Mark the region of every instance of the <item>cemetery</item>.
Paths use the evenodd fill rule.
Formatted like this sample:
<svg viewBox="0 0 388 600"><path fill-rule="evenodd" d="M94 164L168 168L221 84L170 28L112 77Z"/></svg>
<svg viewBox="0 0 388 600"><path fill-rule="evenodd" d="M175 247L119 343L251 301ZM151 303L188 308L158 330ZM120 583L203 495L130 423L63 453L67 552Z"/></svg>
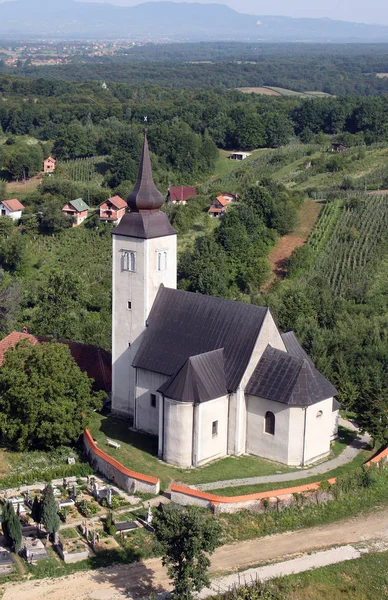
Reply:
<svg viewBox="0 0 388 600"><path fill-rule="evenodd" d="M10 489L0 492L0 503L3 534L0 538L0 577L15 573L15 564L20 561L32 566L43 560L60 561L69 564L94 558L101 553L124 550L132 541L135 532L152 531L152 511L150 506L146 508L139 497L129 495L95 475L79 478L72 477L54 481L47 487L42 484L32 485L28 488ZM44 513L44 502L50 488L52 496L53 517L56 526L48 527L49 518ZM139 545L143 544L140 537Z"/></svg>

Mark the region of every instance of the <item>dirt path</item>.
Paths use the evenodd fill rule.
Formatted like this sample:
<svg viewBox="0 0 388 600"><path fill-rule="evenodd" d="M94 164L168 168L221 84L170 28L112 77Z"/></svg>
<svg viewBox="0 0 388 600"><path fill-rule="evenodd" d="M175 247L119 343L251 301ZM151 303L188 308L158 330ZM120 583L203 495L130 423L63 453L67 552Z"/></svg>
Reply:
<svg viewBox="0 0 388 600"><path fill-rule="evenodd" d="M286 265L289 258L295 249L303 245L307 240L313 229L321 211L323 204L311 199L307 199L301 208L299 214L299 225L294 231L280 238L271 252L268 259L270 263L272 274L269 280L263 286L261 291L267 291L276 278L284 278L287 273Z"/></svg>
<svg viewBox="0 0 388 600"><path fill-rule="evenodd" d="M223 546L216 551L212 558L211 573L215 573L231 571L281 558L294 556L337 545L349 544L375 539L388 540L388 508L345 521L326 526L271 536L264 538ZM154 559L130 565L120 565L97 571L80 572L65 578L30 581L19 584L6 584L3 600L64 600L122 600L129 597L144 597L152 591L161 591L168 590L168 579L159 559Z"/></svg>

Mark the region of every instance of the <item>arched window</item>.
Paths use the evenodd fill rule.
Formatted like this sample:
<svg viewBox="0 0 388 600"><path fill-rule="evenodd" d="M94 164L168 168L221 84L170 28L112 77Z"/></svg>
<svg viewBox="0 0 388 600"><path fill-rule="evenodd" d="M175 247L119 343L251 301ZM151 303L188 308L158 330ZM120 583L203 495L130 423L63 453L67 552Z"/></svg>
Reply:
<svg viewBox="0 0 388 600"><path fill-rule="evenodd" d="M157 271L162 271L166 270L167 266L167 251L161 250L162 251L157 251Z"/></svg>
<svg viewBox="0 0 388 600"><path fill-rule="evenodd" d="M136 253L133 251L122 251L122 271L126 271L135 272L136 270Z"/></svg>
<svg viewBox="0 0 388 600"><path fill-rule="evenodd" d="M267 411L265 417L265 432L271 435L275 435L275 416L273 412Z"/></svg>

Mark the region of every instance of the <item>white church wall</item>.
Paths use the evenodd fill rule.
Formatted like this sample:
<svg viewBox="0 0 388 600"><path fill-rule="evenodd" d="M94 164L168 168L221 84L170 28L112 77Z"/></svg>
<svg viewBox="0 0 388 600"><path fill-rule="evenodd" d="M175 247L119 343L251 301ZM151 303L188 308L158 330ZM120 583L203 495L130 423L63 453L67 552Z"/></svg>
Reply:
<svg viewBox="0 0 388 600"><path fill-rule="evenodd" d="M290 409L287 405L247 395L247 453L248 453L288 465L290 420ZM268 410L275 415L275 434L273 435L265 432L265 416Z"/></svg>
<svg viewBox="0 0 388 600"><path fill-rule="evenodd" d="M196 435L196 464L200 465L220 457L226 456L227 452L228 424L228 395L220 398L202 403L198 405L198 419ZM213 423L216 423L217 433L213 435Z"/></svg>
<svg viewBox="0 0 388 600"><path fill-rule="evenodd" d="M328 455L330 451L330 445L333 423L332 410L333 398L329 398L307 408L305 451L305 464L309 464Z"/></svg>
<svg viewBox="0 0 388 600"><path fill-rule="evenodd" d="M135 370L131 366L140 345L147 319L161 284L171 288L176 288L177 283L176 246L176 235L169 236L147 240L113 235L113 268L112 365L113 372L112 407L113 412L129 416L134 414L135 385L136 387ZM135 272L123 270L123 263L122 256L125 251L135 252ZM158 251L167 253L162 261L158 263Z"/></svg>
<svg viewBox="0 0 388 600"><path fill-rule="evenodd" d="M242 379L241 386L244 391L248 382L251 377L256 366L263 354L268 344L279 350L286 351L286 349L280 334L270 311L268 309L261 328L261 329L245 372Z"/></svg>
<svg viewBox="0 0 388 600"><path fill-rule="evenodd" d="M337 411L332 411L332 426L331 441L335 440L339 437L338 436L339 419L340 415L339 410L335 410Z"/></svg>
<svg viewBox="0 0 388 600"><path fill-rule="evenodd" d="M229 407L228 430L227 455L237 455L236 441L237 443L236 428L237 400L237 393L231 393L229 397Z"/></svg>
<svg viewBox="0 0 388 600"><path fill-rule="evenodd" d="M173 465L181 467L192 467L193 437L193 404L180 402L165 398L164 401L164 421L163 444L163 460Z"/></svg>
<svg viewBox="0 0 388 600"><path fill-rule="evenodd" d="M135 379L135 370L131 366L140 343L145 324L145 315L144 310L145 302L144 295L145 283L144 279L145 267L145 240L113 235L113 295L112 318L112 411L126 416L133 415L134 411ZM123 271L122 256L123 251L134 251L136 255L136 272ZM131 309L128 309L128 302L131 302Z"/></svg>
<svg viewBox="0 0 388 600"><path fill-rule="evenodd" d="M247 450L247 409L245 393L245 388L255 368L269 343L275 348L285 351L285 347L270 311L268 310L264 320L239 388L231 399L230 408L229 438L228 447L228 454L235 455L244 454Z"/></svg>
<svg viewBox="0 0 388 600"><path fill-rule="evenodd" d="M136 402L135 417L135 428L157 436L159 433L159 405L160 399L157 390L168 378L168 376L137 368ZM155 406L152 406L151 397L153 393L155 397Z"/></svg>
<svg viewBox="0 0 388 600"><path fill-rule="evenodd" d="M149 273L147 307L147 314L149 314L156 296L161 284L166 287L176 289L177 287L177 235L173 235L164 237L152 239L148 240L148 269ZM158 252L167 253L158 264ZM163 270L158 270L159 266Z"/></svg>

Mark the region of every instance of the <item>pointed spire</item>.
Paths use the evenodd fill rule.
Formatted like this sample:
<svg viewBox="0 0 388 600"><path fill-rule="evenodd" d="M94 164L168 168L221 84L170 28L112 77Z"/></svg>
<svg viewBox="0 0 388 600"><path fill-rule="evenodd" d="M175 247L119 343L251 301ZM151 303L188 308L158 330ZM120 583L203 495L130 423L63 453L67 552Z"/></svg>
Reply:
<svg viewBox="0 0 388 600"><path fill-rule="evenodd" d="M137 183L127 199L128 206L133 212L159 210L164 202L164 197L157 189L153 180L152 170L149 152L147 136L145 131L143 148L140 161Z"/></svg>

